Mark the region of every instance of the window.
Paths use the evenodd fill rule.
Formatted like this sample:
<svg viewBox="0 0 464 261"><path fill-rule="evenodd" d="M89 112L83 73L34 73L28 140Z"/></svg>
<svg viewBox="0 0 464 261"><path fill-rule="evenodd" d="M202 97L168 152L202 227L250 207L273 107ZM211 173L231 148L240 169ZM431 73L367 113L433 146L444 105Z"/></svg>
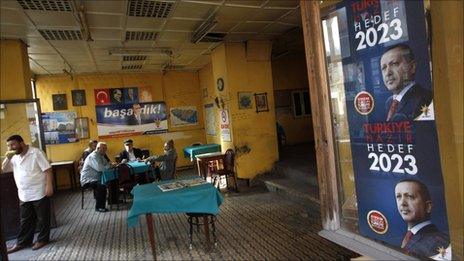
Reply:
<svg viewBox="0 0 464 261"><path fill-rule="evenodd" d="M309 92L307 91L302 90L300 91L293 91L292 94L293 107L294 117L297 118L308 116L311 114L310 101L309 96Z"/></svg>

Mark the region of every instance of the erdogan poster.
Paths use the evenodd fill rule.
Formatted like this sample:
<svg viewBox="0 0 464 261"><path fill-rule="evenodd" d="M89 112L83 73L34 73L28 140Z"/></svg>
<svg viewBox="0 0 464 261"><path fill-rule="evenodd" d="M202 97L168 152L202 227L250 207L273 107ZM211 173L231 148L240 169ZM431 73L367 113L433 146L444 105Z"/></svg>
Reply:
<svg viewBox="0 0 464 261"><path fill-rule="evenodd" d="M327 33L336 34L332 47L338 48L342 68L351 144L351 148L357 197L359 233L363 236L382 241L412 256L442 260L451 259L451 251L447 218L447 208L444 196L444 190L433 104L433 95L426 19L423 1L377 0L342 1L326 21L324 34L327 39Z"/></svg>
<svg viewBox="0 0 464 261"><path fill-rule="evenodd" d="M162 133L168 131L166 106L164 102L148 102L144 103L127 103L104 105L100 105L96 106L97 129L99 137L119 137L137 135L141 135Z"/></svg>

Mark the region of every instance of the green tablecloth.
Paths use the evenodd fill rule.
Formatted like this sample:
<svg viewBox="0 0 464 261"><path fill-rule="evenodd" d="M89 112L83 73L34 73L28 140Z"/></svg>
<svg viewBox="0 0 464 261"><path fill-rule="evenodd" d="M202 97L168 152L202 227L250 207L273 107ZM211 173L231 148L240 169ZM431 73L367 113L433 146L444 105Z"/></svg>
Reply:
<svg viewBox="0 0 464 261"><path fill-rule="evenodd" d="M215 187L210 183L164 192L156 185L172 182L173 180L166 181L135 186L132 191L133 197L133 204L128 213L127 224L128 222L129 227L137 226L139 215L150 213L207 213L215 215L219 214L219 207L223 201L223 197L216 187ZM183 178L185 179L198 178L198 176Z"/></svg>
<svg viewBox="0 0 464 261"><path fill-rule="evenodd" d="M118 178L118 173L116 168L112 168L103 171L101 179L101 184L102 184L106 185L109 181L114 180ZM130 163L126 163L131 166L134 172L134 174L142 174L150 170L151 166L150 165L143 162L128 162ZM149 174L152 175L151 171Z"/></svg>
<svg viewBox="0 0 464 261"><path fill-rule="evenodd" d="M206 145L193 146L187 147L183 149L184 153L184 157L188 158L189 156L192 162L194 160L196 155L214 152L220 152L221 150L221 145L217 144L204 144Z"/></svg>

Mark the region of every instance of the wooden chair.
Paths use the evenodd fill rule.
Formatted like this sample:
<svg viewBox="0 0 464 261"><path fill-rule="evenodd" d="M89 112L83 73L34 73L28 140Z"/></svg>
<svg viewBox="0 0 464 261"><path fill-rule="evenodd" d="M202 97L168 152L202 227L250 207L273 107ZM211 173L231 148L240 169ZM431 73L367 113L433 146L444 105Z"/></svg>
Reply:
<svg viewBox="0 0 464 261"><path fill-rule="evenodd" d="M176 170L177 166L177 156L174 160L174 163L172 176L175 180L177 177L177 170L176 172L177 168Z"/></svg>
<svg viewBox="0 0 464 261"><path fill-rule="evenodd" d="M91 184L85 184L85 185L80 187L81 191L81 209L83 209L84 203L84 199L85 191L88 190L93 190L92 186L89 185Z"/></svg>
<svg viewBox="0 0 464 261"><path fill-rule="evenodd" d="M127 164L123 163L118 165L117 169L118 175L118 184L123 193L124 202L126 202L126 194L130 194L130 193L132 189L136 184L136 180L135 179L133 170L131 166Z"/></svg>
<svg viewBox="0 0 464 261"><path fill-rule="evenodd" d="M213 170L211 174L213 178L213 184L217 184L218 189L219 189L219 185L220 183L221 177L225 177L226 181L227 189L229 189L228 179L229 177L233 177L234 181L235 189L238 193L239 192L237 184L237 179L235 169L235 154L233 150L229 149L225 152L225 156L223 162L223 169Z"/></svg>
<svg viewBox="0 0 464 261"><path fill-rule="evenodd" d="M84 198L86 189L87 190L93 190L93 187L89 184L82 185L80 185L81 195L81 209L83 209L84 203ZM80 180L81 172L83 164L83 160L81 158L79 161L75 161L77 162L75 165L76 171L77 169L76 173L78 173L79 180L79 184L80 184Z"/></svg>
<svg viewBox="0 0 464 261"><path fill-rule="evenodd" d="M204 225L205 227L211 225L212 229L213 241L214 246L218 245L217 244L217 241L215 231L216 230L215 226L216 216L211 214L205 213L186 213L187 217L188 217L189 229L189 249L193 249L193 225L197 226L197 231L199 232L200 225ZM205 236L209 237L209 235L207 235L205 230ZM207 246L208 248L211 246ZM206 225L205 223L206 220Z"/></svg>

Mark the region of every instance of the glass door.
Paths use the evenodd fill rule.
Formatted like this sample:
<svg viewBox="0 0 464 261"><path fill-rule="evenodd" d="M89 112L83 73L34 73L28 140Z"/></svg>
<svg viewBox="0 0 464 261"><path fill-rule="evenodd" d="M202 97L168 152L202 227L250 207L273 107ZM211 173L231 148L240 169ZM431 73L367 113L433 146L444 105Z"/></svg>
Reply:
<svg viewBox="0 0 464 261"><path fill-rule="evenodd" d="M45 146L42 128L42 121L41 117L40 104L38 99L32 99L28 100L10 100L6 101L0 100L0 154L2 158L7 149L6 144L6 139L12 135L21 135L27 144L30 144L36 148L40 148L45 152Z"/></svg>
<svg viewBox="0 0 464 261"><path fill-rule="evenodd" d="M341 19L345 19L342 12L335 11L324 17L322 23L329 84L331 97L332 119L334 130L336 155L337 159L337 171L339 175L340 206L342 207L341 220L341 227L350 231L357 233L358 229L358 216L356 200L355 181L351 152L351 146L346 105L344 82L344 75L342 63L342 50L341 37L345 37L340 32L339 24L347 24L338 22ZM358 71L358 76L357 81L363 83L363 72L362 67L355 66L351 69Z"/></svg>

